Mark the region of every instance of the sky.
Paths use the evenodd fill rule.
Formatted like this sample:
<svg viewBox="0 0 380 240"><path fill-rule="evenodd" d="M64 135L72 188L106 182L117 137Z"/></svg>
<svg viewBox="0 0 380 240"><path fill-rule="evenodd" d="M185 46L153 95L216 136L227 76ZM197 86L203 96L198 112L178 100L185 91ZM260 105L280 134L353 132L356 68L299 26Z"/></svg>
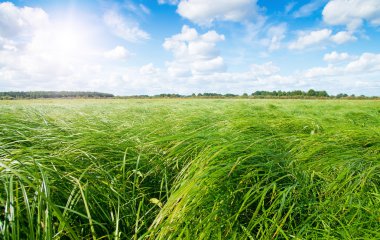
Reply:
<svg viewBox="0 0 380 240"><path fill-rule="evenodd" d="M109 92L118 95L152 95L162 93L188 94L209 92L243 94L261 90L325 90L331 94L345 93L371 96L380 96L380 0L374 0L200 0L68 0L19 0L15 1L0 1L0 91L60 90Z"/></svg>

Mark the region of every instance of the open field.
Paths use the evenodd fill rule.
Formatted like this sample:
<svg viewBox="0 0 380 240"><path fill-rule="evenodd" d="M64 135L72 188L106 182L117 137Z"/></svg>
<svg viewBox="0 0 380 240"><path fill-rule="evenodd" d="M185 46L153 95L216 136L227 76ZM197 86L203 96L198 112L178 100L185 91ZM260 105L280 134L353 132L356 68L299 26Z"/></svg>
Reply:
<svg viewBox="0 0 380 240"><path fill-rule="evenodd" d="M0 101L0 239L242 239L380 239L380 101L258 100L175 100L60 100Z"/></svg>

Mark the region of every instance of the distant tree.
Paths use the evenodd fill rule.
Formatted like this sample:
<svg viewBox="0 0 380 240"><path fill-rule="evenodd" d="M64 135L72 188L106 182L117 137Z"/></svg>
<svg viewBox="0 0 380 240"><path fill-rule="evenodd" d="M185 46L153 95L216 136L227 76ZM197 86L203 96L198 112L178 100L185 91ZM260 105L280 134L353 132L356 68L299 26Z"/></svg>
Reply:
<svg viewBox="0 0 380 240"><path fill-rule="evenodd" d="M343 93L339 93L341 94L337 94L336 97L337 98L343 98L348 97L348 95Z"/></svg>
<svg viewBox="0 0 380 240"><path fill-rule="evenodd" d="M311 89L307 92L307 96L316 96L316 91L313 89Z"/></svg>
<svg viewBox="0 0 380 240"><path fill-rule="evenodd" d="M329 97L328 93L325 91L317 91L317 96L320 97Z"/></svg>

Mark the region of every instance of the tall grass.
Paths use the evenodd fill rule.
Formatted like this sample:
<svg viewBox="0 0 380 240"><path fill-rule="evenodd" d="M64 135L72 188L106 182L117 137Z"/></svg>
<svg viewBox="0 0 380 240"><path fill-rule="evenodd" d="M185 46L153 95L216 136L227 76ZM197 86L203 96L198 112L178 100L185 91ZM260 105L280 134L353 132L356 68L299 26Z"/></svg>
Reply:
<svg viewBox="0 0 380 240"><path fill-rule="evenodd" d="M380 239L380 118L380 101L228 100L35 100L37 101L0 102L0 239Z"/></svg>

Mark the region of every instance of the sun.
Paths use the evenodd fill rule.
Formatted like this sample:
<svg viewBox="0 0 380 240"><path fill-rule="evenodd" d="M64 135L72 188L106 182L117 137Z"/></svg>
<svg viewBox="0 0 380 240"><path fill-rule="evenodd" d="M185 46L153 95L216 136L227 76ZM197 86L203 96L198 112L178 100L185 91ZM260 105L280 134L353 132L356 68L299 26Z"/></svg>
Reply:
<svg viewBox="0 0 380 240"><path fill-rule="evenodd" d="M58 30L55 36L54 37L56 47L60 52L65 53L73 53L79 50L80 52L80 50L83 45L83 38L82 33L73 26L69 27L67 27L61 30Z"/></svg>
<svg viewBox="0 0 380 240"><path fill-rule="evenodd" d="M90 49L91 41L89 35L89 30L80 21L64 21L52 24L45 28L37 32L28 47L28 49L43 57L51 59L52 61L69 62L74 59L77 59L89 53Z"/></svg>
<svg viewBox="0 0 380 240"><path fill-rule="evenodd" d="M72 56L81 55L87 48L86 42L87 35L86 30L81 27L71 23L69 24L64 24L60 26L54 30L54 34L52 37L52 46L57 54L61 55L61 57L68 57Z"/></svg>

